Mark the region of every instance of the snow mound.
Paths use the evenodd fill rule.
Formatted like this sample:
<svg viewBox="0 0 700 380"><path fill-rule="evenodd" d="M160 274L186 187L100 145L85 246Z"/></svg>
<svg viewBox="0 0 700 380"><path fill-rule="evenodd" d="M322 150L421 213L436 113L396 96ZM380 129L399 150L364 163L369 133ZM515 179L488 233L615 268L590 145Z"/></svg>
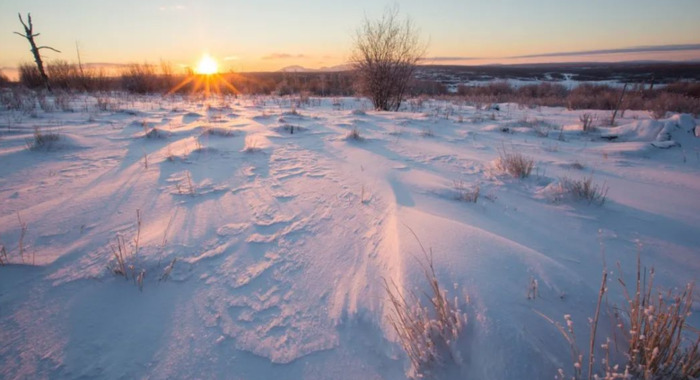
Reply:
<svg viewBox="0 0 700 380"><path fill-rule="evenodd" d="M663 120L647 120L637 121L617 127L611 128L601 133L601 137L605 139L624 142L651 142L653 146L664 148L675 146L694 140L697 135L695 121L689 114L676 114L670 118Z"/></svg>
<svg viewBox="0 0 700 380"><path fill-rule="evenodd" d="M83 137L70 134L60 133L62 134L55 133L44 135L40 143L35 139L30 139L26 142L29 149L33 151L49 151L82 149L86 149L90 147L89 141Z"/></svg>

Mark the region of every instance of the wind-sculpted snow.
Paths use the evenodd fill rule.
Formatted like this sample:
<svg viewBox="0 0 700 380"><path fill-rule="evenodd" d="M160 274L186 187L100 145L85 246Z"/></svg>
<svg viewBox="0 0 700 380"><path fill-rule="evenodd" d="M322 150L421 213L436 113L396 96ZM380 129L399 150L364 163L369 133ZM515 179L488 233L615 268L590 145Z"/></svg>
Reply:
<svg viewBox="0 0 700 380"><path fill-rule="evenodd" d="M656 121L643 112L626 112L615 127L600 126L583 133L578 118L583 113L599 113L594 120L605 120L604 111L531 110L508 104L488 108L425 99L417 112L382 113L369 111L366 99L313 99L310 104L293 104L291 98L228 98L204 100L151 97L126 100L117 95L111 102L119 109L99 112L91 95L73 99L87 110L73 113L40 113L33 119L2 109L0 119L11 123L0 128L0 242L7 252L6 265L0 267L0 378L173 378L404 379L409 363L387 318L390 309L383 281L420 295L428 290L423 267L431 254L439 281L469 318L455 348L459 361L446 378L546 378L571 364L567 344L536 311L557 319L568 313L579 324L577 339L587 343L587 320L592 314L602 269L629 268L639 252L646 265L657 267L657 282L670 288L698 278L700 159L695 118L684 114ZM602 206L550 194L559 182L589 178L609 188ZM535 160L531 176L519 179L501 171L496 160L513 151ZM30 149L35 126L59 135L55 149ZM128 278L113 273L119 247L127 253ZM610 305L622 302L621 293L610 291Z"/></svg>

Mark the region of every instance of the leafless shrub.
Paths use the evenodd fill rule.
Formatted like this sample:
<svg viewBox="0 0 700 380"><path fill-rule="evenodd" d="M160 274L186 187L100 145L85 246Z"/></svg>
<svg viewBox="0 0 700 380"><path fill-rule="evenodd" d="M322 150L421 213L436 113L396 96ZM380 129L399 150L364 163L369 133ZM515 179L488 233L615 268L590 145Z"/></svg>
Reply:
<svg viewBox="0 0 700 380"><path fill-rule="evenodd" d="M647 101L645 105L646 109L650 111L652 116L656 119L664 118L668 112L685 112L700 116L700 98L693 98L682 94L670 93L662 93L657 96Z"/></svg>
<svg viewBox="0 0 700 380"><path fill-rule="evenodd" d="M170 88L163 88L159 85L163 82L158 81L156 67L157 66L145 63L143 64L134 63L127 66L121 75L122 86L124 90L135 93L144 94L168 91Z"/></svg>
<svg viewBox="0 0 700 380"><path fill-rule="evenodd" d="M397 335L400 343L407 355L411 363L410 378L422 378L430 374L437 367L448 362L459 362L459 358L453 347L467 322L467 315L461 311L458 299L449 300L447 292L440 284L435 273L432 257L432 250L429 254L419 242L426 258L427 264L423 264L424 274L431 290L425 294L428 301L412 292L406 294L393 282L384 281L384 286L391 305L391 311L388 318L390 323Z"/></svg>
<svg viewBox="0 0 700 380"><path fill-rule="evenodd" d="M34 65L28 63L24 63L19 65L19 77L20 83L28 88L37 89L45 86L44 81L37 67Z"/></svg>
<svg viewBox="0 0 700 380"><path fill-rule="evenodd" d="M598 85L586 84L584 83L571 90L567 99L567 107L572 110L585 109L614 110L617 104L619 97L619 90L613 88L605 85Z"/></svg>
<svg viewBox="0 0 700 380"><path fill-rule="evenodd" d="M525 178L529 176L534 166L534 160L531 158L516 152L507 152L505 148L500 151L500 155L496 162L496 168L511 175L512 176L518 178Z"/></svg>
<svg viewBox="0 0 700 380"><path fill-rule="evenodd" d="M112 99L108 96L103 96L99 95L97 96L96 97L96 106L98 110L103 111L107 111L111 109L112 103Z"/></svg>
<svg viewBox="0 0 700 380"><path fill-rule="evenodd" d="M74 110L72 106L73 97L68 93L64 91L54 91L54 103L57 108L64 112L73 112Z"/></svg>
<svg viewBox="0 0 700 380"><path fill-rule="evenodd" d="M351 60L358 76L361 92L372 100L375 109L386 111L398 111L407 91L407 86L414 73L417 64L425 52L425 47L420 39L418 30L410 19L403 21L399 19L398 7L388 8L380 19L376 20L365 19L356 33Z"/></svg>
<svg viewBox="0 0 700 380"><path fill-rule="evenodd" d="M22 87L14 87L9 90L0 92L0 103L8 110L19 111L25 114L29 114L35 111L36 107L36 92Z"/></svg>
<svg viewBox="0 0 700 380"><path fill-rule="evenodd" d="M584 113L579 116L579 120L581 121L582 129L584 132L588 132L593 130L593 115L590 113Z"/></svg>
<svg viewBox="0 0 700 380"><path fill-rule="evenodd" d="M50 150L55 142L60 141L60 134L56 132L44 132L38 127L34 127L33 139L26 141L27 148L30 150Z"/></svg>

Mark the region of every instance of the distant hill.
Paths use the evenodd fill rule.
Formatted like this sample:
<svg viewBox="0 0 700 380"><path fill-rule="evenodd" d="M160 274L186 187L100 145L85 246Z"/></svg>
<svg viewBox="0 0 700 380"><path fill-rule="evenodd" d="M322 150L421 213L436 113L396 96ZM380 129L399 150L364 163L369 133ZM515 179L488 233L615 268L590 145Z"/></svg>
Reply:
<svg viewBox="0 0 700 380"><path fill-rule="evenodd" d="M352 69L350 64L342 64L344 65L339 65L328 67L322 67L318 69L308 68L298 65L287 66L277 71L279 72L291 72L300 73L323 72L335 72L348 71Z"/></svg>

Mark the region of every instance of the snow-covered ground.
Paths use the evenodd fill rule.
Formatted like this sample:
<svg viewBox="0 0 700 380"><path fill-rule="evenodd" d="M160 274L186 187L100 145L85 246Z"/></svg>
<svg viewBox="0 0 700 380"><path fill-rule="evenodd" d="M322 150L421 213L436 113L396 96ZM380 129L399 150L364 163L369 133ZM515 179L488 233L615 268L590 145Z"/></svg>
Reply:
<svg viewBox="0 0 700 380"><path fill-rule="evenodd" d="M315 99L294 109L289 99L244 97L204 100L116 95L109 100L111 111L99 111L91 95L73 99L74 112L0 112L0 237L11 264L0 267L0 378L397 379L405 378L410 365L387 319L390 309L383 279L420 293L429 289L420 265L424 257L412 230L426 249L431 248L438 279L460 303L468 321L457 347L461 358L456 379L552 379L559 367L571 372L571 357L567 341L538 312L558 321L570 313L582 349L588 343L588 319L594 312L604 266L611 273L607 306L623 305L617 261L628 279L634 275L638 253L644 266L656 268L656 284L667 290L700 278L700 144L693 131L698 121L685 114L656 122L645 112L626 112L616 127L582 133L579 115L590 112L599 124L611 114L601 111L570 111L560 108L525 109L502 103L499 111L437 101L424 102L421 112L372 112L366 99ZM561 190L561 180L590 178L608 192L604 203L576 200ZM502 154L520 153L535 160L531 176L520 180L500 171L496 162ZM122 236L127 254L139 246L134 257L127 257L129 280L115 274L117 237ZM58 140L30 149L35 126L45 135L58 132ZM600 339L610 334L608 317L601 317ZM479 188L477 203L457 199ZM691 324L700 326L697 294ZM537 283L537 298L528 297L528 290ZM361 139L345 137L355 128ZM134 277L143 274L141 292Z"/></svg>

